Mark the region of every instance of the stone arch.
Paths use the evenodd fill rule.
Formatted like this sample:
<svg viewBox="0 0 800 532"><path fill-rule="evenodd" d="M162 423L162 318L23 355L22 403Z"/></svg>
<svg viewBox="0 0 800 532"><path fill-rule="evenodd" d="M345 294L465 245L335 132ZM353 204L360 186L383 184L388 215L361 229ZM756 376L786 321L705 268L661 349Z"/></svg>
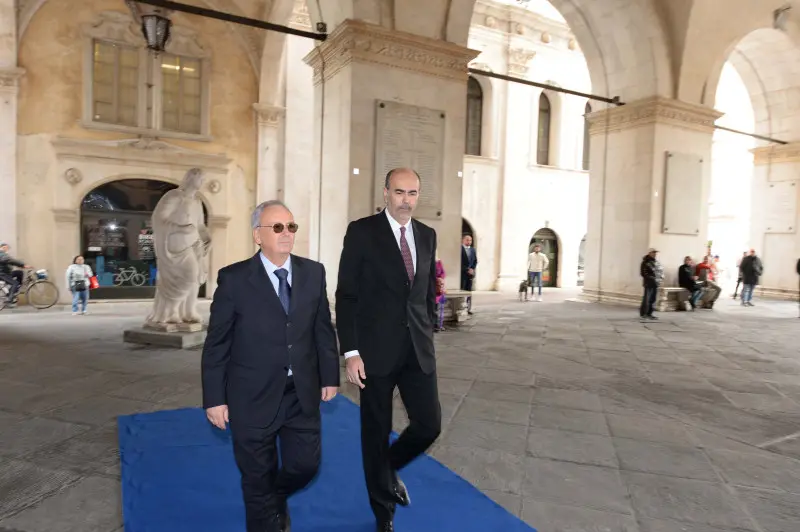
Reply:
<svg viewBox="0 0 800 532"><path fill-rule="evenodd" d="M473 241L473 247L477 250L477 235L475 231L474 227L467 219L462 217L462 231L461 233L462 237L468 234L472 237Z"/></svg>
<svg viewBox="0 0 800 532"><path fill-rule="evenodd" d="M543 253L547 254L550 261L549 272L543 275L543 286L559 287L561 276L561 256L564 252L559 234L549 227L542 227L537 230L531 238L528 248L528 253L532 252L535 245L540 245Z"/></svg>

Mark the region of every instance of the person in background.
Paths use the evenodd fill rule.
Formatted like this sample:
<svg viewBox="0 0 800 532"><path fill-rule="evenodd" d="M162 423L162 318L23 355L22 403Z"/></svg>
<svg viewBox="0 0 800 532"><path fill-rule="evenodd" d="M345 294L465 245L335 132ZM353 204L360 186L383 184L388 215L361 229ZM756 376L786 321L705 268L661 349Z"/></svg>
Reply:
<svg viewBox="0 0 800 532"><path fill-rule="evenodd" d="M548 268L549 264L549 260L547 256L541 252L541 247L537 244L536 244L532 253L529 254L528 266L529 278L529 283L531 287L531 296L535 297L535 301L542 301L542 277L544 270ZM538 285L538 295L535 296L534 291Z"/></svg>
<svg viewBox="0 0 800 532"><path fill-rule="evenodd" d="M715 268L709 256L705 256L703 262L696 266L695 274L705 289L702 308L708 309L712 309L722 290L715 281Z"/></svg>
<svg viewBox="0 0 800 532"><path fill-rule="evenodd" d="M9 284L10 288L8 295L7 306L12 309L16 304L17 295L22 284L24 276L23 271L13 269L14 267L21 268L30 268L24 262L14 258L9 254L10 246L5 242L0 242L0 279Z"/></svg>
<svg viewBox="0 0 800 532"><path fill-rule="evenodd" d="M640 311L640 317L644 320L657 320L658 318L653 315L658 289L663 279L663 269L657 258L658 250L651 248L640 264L640 274L643 280L644 291Z"/></svg>
<svg viewBox="0 0 800 532"><path fill-rule="evenodd" d="M90 279L93 275L91 268L84 263L84 256L78 255L73 259L73 263L66 269L66 285L72 294L72 314L77 315L78 311L79 301L81 305L80 314L84 315L87 313L86 309L89 297Z"/></svg>
<svg viewBox="0 0 800 532"><path fill-rule="evenodd" d="M743 284L741 299L742 306L752 307L752 297L755 286L759 284L759 279L763 272L763 264L761 260L756 254L755 250L751 249L749 255L743 258L741 265Z"/></svg>
<svg viewBox="0 0 800 532"><path fill-rule="evenodd" d="M461 265L461 290L469 292L473 291L474 287L475 268L477 267L478 261L476 251L472 246L473 240L471 235L465 234L462 238ZM468 314L472 315L472 297L468 295L467 302Z"/></svg>
<svg viewBox="0 0 800 532"><path fill-rule="evenodd" d="M443 324L444 316L444 308L446 300L446 294L445 285L446 273L444 269L442 261L438 257L438 252L437 250L436 267L436 301L438 312L438 321L437 326L434 330L434 332L445 331Z"/></svg>
<svg viewBox="0 0 800 532"><path fill-rule="evenodd" d="M679 286L686 289L690 292L690 297L689 301L692 311L696 310L698 300L699 300L703 293L701 286L698 282L698 278L695 274L695 270L692 258L690 256L686 256L684 260L684 264L680 266L678 272Z"/></svg>
<svg viewBox="0 0 800 532"><path fill-rule="evenodd" d="M747 252L745 251L740 259L738 259L736 264L738 272L737 282L735 288L733 296L733 300L737 299L739 287L743 280L741 266L743 259L747 256Z"/></svg>

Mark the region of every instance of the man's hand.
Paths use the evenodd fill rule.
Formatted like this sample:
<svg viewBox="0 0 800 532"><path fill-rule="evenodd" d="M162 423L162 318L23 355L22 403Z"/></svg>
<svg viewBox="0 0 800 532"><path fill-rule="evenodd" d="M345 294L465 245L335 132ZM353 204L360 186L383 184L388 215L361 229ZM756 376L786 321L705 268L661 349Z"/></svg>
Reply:
<svg viewBox="0 0 800 532"><path fill-rule="evenodd" d="M468 275L470 276L474 276L475 272L474 273L474 269L470 268L467 271Z"/></svg>
<svg viewBox="0 0 800 532"><path fill-rule="evenodd" d="M226 430L226 424L229 420L228 405L220 405L206 409L207 418L214 426L222 430Z"/></svg>
<svg viewBox="0 0 800 532"><path fill-rule="evenodd" d="M337 395L338 387L333 386L331 387L323 387L321 393L321 399L326 402L331 400Z"/></svg>
<svg viewBox="0 0 800 532"><path fill-rule="evenodd" d="M347 380L362 389L366 386L362 381L366 379L363 361L361 356L353 356L346 359L346 366Z"/></svg>

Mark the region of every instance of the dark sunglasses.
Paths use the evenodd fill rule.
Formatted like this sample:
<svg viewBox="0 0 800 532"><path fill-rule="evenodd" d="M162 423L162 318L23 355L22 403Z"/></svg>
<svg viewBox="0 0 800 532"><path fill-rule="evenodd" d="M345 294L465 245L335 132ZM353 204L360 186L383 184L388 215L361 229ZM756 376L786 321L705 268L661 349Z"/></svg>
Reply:
<svg viewBox="0 0 800 532"><path fill-rule="evenodd" d="M285 225L282 223L276 223L270 226L259 225L258 228L267 228L271 227L275 233L279 234L283 232L285 227L291 233L296 233L299 227L297 223L291 222Z"/></svg>

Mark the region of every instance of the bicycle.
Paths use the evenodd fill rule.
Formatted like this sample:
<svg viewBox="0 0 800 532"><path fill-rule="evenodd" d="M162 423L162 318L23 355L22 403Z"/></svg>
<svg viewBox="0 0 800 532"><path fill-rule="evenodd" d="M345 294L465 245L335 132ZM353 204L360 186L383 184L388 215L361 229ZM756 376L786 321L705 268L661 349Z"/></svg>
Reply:
<svg viewBox="0 0 800 532"><path fill-rule="evenodd" d="M145 276L137 271L135 267L131 266L131 267L119 269L114 275L114 284L121 287L124 283L128 282L134 286L142 286L146 281Z"/></svg>
<svg viewBox="0 0 800 532"><path fill-rule="evenodd" d="M53 306L58 302L59 296L59 290L55 284L49 280L47 271L43 269L35 270L31 269L27 269L21 286L17 296L24 295L26 300L30 305L39 310L44 310ZM0 280L0 311L6 307L11 288L7 282Z"/></svg>

